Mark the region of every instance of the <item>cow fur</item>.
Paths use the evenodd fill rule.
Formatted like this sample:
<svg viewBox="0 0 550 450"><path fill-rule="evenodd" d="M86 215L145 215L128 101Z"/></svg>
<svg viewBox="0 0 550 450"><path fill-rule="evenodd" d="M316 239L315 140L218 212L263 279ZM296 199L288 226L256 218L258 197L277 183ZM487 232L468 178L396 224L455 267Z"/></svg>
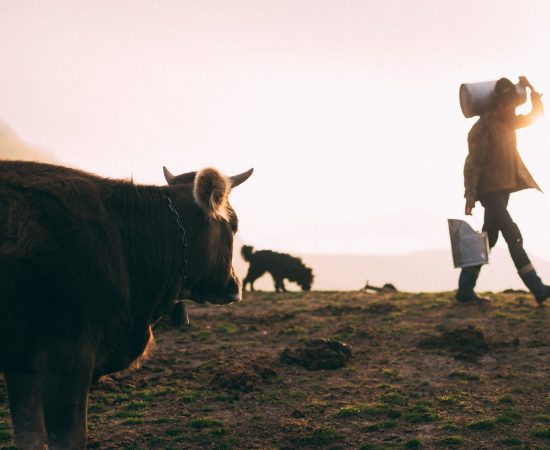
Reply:
<svg viewBox="0 0 550 450"><path fill-rule="evenodd" d="M310 291L314 276L312 269L304 265L301 259L284 253L280 253L269 250L264 250L254 251L253 246L243 246L241 249L241 254L245 260L250 264L247 274L243 282L243 291L249 283L250 289L254 291L254 281L267 272L272 276L276 292L282 291L286 292L286 288L284 284L284 279L295 282L305 291Z"/></svg>
<svg viewBox="0 0 550 450"><path fill-rule="evenodd" d="M224 176L212 169L171 181L169 186L145 186L126 181L109 179L65 167L22 161L0 161L0 369L6 377L17 448L84 448L86 441L86 403L90 383L101 376L124 369L140 359L153 341L152 326L161 316L171 312L176 300L186 293L195 301L224 304L241 299L240 283L231 266L233 236L237 229L237 217L226 199L231 185ZM185 228L185 237L169 204L169 197ZM184 245L187 241L187 259Z"/></svg>

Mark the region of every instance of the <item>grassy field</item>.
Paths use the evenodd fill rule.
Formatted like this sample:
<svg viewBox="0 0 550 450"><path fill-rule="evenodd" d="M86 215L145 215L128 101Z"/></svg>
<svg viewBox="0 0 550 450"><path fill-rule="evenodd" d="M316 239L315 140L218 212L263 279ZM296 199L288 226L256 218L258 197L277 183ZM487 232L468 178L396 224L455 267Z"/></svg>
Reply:
<svg viewBox="0 0 550 450"><path fill-rule="evenodd" d="M162 322L155 331L158 347L140 369L104 379L91 389L89 412L89 449L279 448L388 449L449 448L480 449L550 449L550 307L538 308L528 294L491 294L491 306L467 306L455 304L452 293L413 293L373 294L350 292L275 293L247 293L242 304L225 307L188 307L192 326L178 330ZM351 345L352 355L344 367L331 370L312 370L280 360L285 349L299 349L312 338L333 338ZM12 434L5 386L0 378L0 446L10 447Z"/></svg>

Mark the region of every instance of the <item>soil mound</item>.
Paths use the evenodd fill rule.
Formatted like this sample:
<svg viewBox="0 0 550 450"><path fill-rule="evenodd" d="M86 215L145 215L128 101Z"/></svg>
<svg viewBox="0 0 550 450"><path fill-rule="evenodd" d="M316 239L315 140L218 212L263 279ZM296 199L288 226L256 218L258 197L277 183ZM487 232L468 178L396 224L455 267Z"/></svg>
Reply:
<svg viewBox="0 0 550 450"><path fill-rule="evenodd" d="M260 363L255 362L247 363L232 362L226 366L219 368L211 380L210 385L219 389L246 392L250 392L258 385L262 383L269 383L277 376L277 372L270 367Z"/></svg>
<svg viewBox="0 0 550 450"><path fill-rule="evenodd" d="M418 345L420 348L435 349L444 349L453 354L454 358L467 361L477 361L478 358L489 351L489 345L485 338L484 333L476 327L470 325L465 328L460 328L444 332L439 336L430 336L420 341Z"/></svg>
<svg viewBox="0 0 550 450"><path fill-rule="evenodd" d="M341 341L333 339L312 339L307 341L302 345L296 348L287 347L281 354L280 361L286 364L297 364L309 370L318 370L327 369L332 370L343 367L352 356L351 346Z"/></svg>

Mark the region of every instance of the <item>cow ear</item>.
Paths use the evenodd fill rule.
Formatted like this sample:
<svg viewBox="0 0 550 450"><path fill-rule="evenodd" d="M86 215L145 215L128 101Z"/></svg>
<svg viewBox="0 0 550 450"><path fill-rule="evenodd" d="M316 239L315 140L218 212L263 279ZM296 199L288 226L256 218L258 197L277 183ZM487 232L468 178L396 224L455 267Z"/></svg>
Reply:
<svg viewBox="0 0 550 450"><path fill-rule="evenodd" d="M217 220L223 220L227 221L229 219L228 204L228 198L231 188L231 184L228 178L223 175L215 169L210 168L200 170L195 177L193 191L195 201L201 207L208 217Z"/></svg>

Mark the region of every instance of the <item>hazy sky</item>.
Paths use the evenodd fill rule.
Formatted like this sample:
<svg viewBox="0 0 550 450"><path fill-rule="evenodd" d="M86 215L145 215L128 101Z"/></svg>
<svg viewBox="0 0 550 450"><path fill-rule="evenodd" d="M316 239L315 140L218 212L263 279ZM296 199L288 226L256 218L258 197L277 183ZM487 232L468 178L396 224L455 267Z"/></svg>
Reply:
<svg viewBox="0 0 550 450"><path fill-rule="evenodd" d="M463 119L458 102L459 83L525 75L550 99L549 25L550 4L547 0L405 1L287 0L57 1L0 0L0 118L27 142L48 149L62 162L107 176L133 177L136 182L162 184L162 164L176 173L213 165L230 174L255 167L254 177L234 192L232 201L240 216L242 240L258 247L310 253L404 253L420 249L448 247L446 217L460 217L463 207L462 167L466 151L466 134L475 119ZM511 207L531 253L550 257L550 204L548 197L533 191L514 195ZM522 155L542 188L550 190L550 139L548 117L518 135Z"/></svg>

